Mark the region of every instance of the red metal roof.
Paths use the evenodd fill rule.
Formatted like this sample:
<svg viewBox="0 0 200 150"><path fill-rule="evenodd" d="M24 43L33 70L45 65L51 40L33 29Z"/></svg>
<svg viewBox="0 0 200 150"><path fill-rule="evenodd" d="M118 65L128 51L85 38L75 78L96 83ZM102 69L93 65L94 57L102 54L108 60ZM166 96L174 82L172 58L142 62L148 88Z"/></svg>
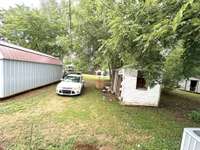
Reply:
<svg viewBox="0 0 200 150"><path fill-rule="evenodd" d="M17 60L22 61L33 62L42 63L51 64L62 65L62 63L59 59L49 55L42 53L38 52L28 49L20 47L16 45L11 44L1 41L0 42L0 59Z"/></svg>

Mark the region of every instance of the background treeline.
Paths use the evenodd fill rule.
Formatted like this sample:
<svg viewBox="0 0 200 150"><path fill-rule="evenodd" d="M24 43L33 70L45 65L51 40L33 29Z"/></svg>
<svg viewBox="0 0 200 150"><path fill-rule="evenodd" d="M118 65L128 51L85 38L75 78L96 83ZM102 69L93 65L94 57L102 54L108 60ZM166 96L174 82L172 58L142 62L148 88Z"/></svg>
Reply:
<svg viewBox="0 0 200 150"><path fill-rule="evenodd" d="M48 0L41 3L41 7L36 9L20 6L0 11L0 37L17 44L53 55L61 58L65 58L64 62L72 61L82 70L87 72L99 68L109 68L112 76L112 71L116 68L126 65L130 65L143 70L148 83L152 85L156 82L163 82L165 86L171 87L176 86L179 80L192 76L200 76L200 5L199 0L88 0L72 1L71 9L72 23L72 32L69 32L69 0L63 0L59 3L54 0Z"/></svg>

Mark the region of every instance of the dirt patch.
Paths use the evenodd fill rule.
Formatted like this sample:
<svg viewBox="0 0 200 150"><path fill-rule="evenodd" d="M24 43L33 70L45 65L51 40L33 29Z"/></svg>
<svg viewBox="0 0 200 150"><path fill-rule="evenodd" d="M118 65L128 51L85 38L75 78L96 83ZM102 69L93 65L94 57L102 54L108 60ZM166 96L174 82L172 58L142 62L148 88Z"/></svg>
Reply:
<svg viewBox="0 0 200 150"><path fill-rule="evenodd" d="M102 92L103 96L105 96L107 100L108 99L110 101L117 101L118 99L116 96L109 92Z"/></svg>
<svg viewBox="0 0 200 150"><path fill-rule="evenodd" d="M76 150L99 150L96 145L92 144L88 144L79 143L75 144L75 145L73 149Z"/></svg>
<svg viewBox="0 0 200 150"><path fill-rule="evenodd" d="M3 103L13 101L19 101L29 99L29 98L34 97L41 94L42 93L43 93L48 90L50 91L53 87L54 90L55 88L57 84L58 83L54 83L40 87L29 90L13 95L6 98L4 98L0 99L0 103ZM26 96L26 99L25 98Z"/></svg>

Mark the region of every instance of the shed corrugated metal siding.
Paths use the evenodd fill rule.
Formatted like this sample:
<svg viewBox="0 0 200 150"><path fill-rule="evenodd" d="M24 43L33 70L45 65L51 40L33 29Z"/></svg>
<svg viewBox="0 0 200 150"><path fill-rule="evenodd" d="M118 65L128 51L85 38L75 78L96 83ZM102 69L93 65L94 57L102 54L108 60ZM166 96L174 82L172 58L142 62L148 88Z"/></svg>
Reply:
<svg viewBox="0 0 200 150"><path fill-rule="evenodd" d="M58 81L59 81L62 76L62 62L58 59L52 56L51 56L31 50L16 46L8 43L2 42L0 42L0 98L8 97L9 96L22 92L39 87Z"/></svg>
<svg viewBox="0 0 200 150"><path fill-rule="evenodd" d="M3 81L3 60L0 60L0 98L4 96L4 87L3 84L4 86Z"/></svg>
<svg viewBox="0 0 200 150"><path fill-rule="evenodd" d="M7 60L3 60L3 77L4 75L3 84L3 97L7 97L15 94L42 86L58 81L61 78L62 74L62 66L58 65L45 64L28 62L19 61Z"/></svg>

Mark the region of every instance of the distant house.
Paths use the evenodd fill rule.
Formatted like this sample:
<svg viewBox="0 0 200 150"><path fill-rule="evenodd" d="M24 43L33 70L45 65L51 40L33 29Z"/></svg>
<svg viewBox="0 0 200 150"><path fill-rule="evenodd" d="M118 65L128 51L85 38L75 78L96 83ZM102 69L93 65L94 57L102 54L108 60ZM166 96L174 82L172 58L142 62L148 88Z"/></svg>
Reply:
<svg viewBox="0 0 200 150"><path fill-rule="evenodd" d="M99 76L108 76L109 74L109 70L101 70L99 69L95 71L95 74Z"/></svg>
<svg viewBox="0 0 200 150"><path fill-rule="evenodd" d="M191 78L183 80L180 82L179 81L180 89L187 91L195 92L196 93L200 93L200 77L191 77Z"/></svg>
<svg viewBox="0 0 200 150"><path fill-rule="evenodd" d="M127 105L132 105L151 106L158 106L159 104L161 89L161 88L160 84L156 84L154 87L150 87L147 85L144 77L142 71L131 69L133 68L121 68L116 70L115 69L115 73L112 85L112 92L120 99L122 104Z"/></svg>

